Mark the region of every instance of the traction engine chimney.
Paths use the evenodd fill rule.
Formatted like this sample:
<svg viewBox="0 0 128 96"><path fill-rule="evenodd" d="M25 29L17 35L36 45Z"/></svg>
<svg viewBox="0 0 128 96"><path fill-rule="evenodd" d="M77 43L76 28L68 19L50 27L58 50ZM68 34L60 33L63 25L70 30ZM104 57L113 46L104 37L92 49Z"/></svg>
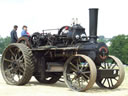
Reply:
<svg viewBox="0 0 128 96"><path fill-rule="evenodd" d="M97 40L97 28L98 14L98 8L90 8L89 11L89 34L90 42L95 43Z"/></svg>

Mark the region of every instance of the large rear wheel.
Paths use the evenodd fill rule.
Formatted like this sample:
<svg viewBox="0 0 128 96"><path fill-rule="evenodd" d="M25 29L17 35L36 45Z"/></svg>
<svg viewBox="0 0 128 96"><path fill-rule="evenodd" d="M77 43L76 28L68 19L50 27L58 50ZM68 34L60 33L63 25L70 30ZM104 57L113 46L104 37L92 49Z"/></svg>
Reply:
<svg viewBox="0 0 128 96"><path fill-rule="evenodd" d="M90 57L84 55L76 54L78 55L71 56L66 62L64 68L65 68L64 71L64 79L67 86L73 90L78 91L84 91L92 87L95 82L97 73L96 68L94 63L91 59Z"/></svg>
<svg viewBox="0 0 128 96"><path fill-rule="evenodd" d="M7 84L19 85L23 85L27 83L28 83L31 78L32 74L33 76L34 67L33 58L32 60L33 56L32 53L29 48L26 45L22 44L18 44L15 43L11 44L5 49L3 53L1 66L1 70L3 77Z"/></svg>

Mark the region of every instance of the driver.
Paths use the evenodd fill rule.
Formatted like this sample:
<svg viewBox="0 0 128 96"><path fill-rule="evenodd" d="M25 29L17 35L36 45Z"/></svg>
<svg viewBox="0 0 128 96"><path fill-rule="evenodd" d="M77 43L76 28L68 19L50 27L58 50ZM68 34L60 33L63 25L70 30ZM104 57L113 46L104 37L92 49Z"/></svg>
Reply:
<svg viewBox="0 0 128 96"><path fill-rule="evenodd" d="M24 25L22 28L21 37L30 37L30 35L27 31L27 26Z"/></svg>

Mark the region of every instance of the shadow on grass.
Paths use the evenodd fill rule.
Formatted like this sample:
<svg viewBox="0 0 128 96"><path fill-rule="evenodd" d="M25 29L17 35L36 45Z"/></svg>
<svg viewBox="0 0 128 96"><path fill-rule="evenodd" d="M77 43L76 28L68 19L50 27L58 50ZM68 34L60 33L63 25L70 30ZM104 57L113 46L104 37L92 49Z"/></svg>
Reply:
<svg viewBox="0 0 128 96"><path fill-rule="evenodd" d="M58 81L57 83L51 84L44 84L34 81L29 82L26 86L45 86L58 87L67 87L65 83L64 82L60 82Z"/></svg>
<svg viewBox="0 0 128 96"><path fill-rule="evenodd" d="M86 93L98 93L109 92L122 91L128 90L127 88L121 88L121 87L114 89L104 89L99 87L95 84L92 88L86 91ZM44 86L54 87L63 88L67 88L66 84L64 82L60 82L58 81L57 83L53 84L42 84L35 81L33 81L29 82L26 86L41 86L46 87ZM73 91L69 89L68 91Z"/></svg>

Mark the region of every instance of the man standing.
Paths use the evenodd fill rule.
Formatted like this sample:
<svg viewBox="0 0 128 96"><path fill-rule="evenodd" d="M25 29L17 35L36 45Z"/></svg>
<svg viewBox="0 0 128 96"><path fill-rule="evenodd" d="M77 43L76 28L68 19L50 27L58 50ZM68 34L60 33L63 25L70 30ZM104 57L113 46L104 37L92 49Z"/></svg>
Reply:
<svg viewBox="0 0 128 96"><path fill-rule="evenodd" d="M10 36L11 34L11 43L16 43L18 39L17 34L17 32L16 32L18 28L18 26L16 25L14 25L14 29L12 30Z"/></svg>

